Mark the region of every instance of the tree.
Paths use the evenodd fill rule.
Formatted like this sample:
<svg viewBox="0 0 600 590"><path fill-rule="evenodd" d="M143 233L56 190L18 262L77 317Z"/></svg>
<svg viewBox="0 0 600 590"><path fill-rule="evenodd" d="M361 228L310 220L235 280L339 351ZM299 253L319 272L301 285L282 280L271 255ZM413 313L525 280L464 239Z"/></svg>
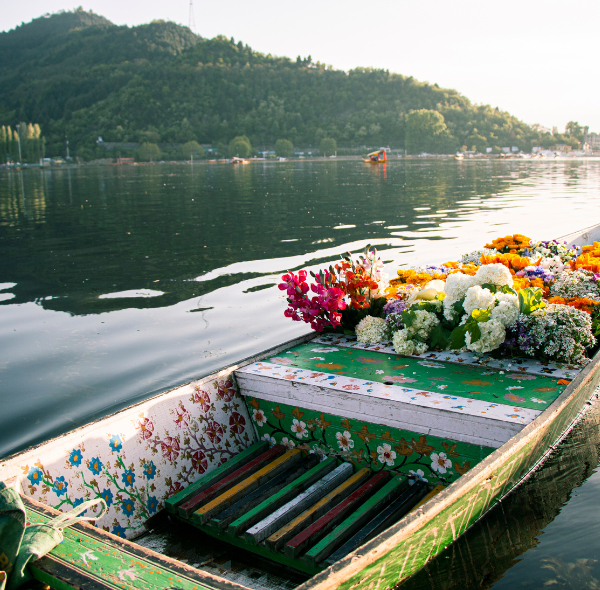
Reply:
<svg viewBox="0 0 600 590"><path fill-rule="evenodd" d="M181 153L184 160L191 159L192 156L197 159L203 157L204 153L204 150L201 145L197 142L192 140L187 142L181 146Z"/></svg>
<svg viewBox="0 0 600 590"><path fill-rule="evenodd" d="M583 141L583 127L578 124L578 123L573 121L569 121L565 128L565 133L579 140L579 141Z"/></svg>
<svg viewBox="0 0 600 590"><path fill-rule="evenodd" d="M320 143L320 152L325 156L329 156L334 155L337 150L336 140L332 138L323 138Z"/></svg>
<svg viewBox="0 0 600 590"><path fill-rule="evenodd" d="M245 136L237 136L229 142L229 155L231 156L246 157L252 154L252 147L249 139Z"/></svg>
<svg viewBox="0 0 600 590"><path fill-rule="evenodd" d="M408 152L414 154L418 154L423 152L432 153L441 153L453 151L455 141L447 127L443 115L437 111L425 109L420 109L409 113L406 117L406 132L405 141Z"/></svg>
<svg viewBox="0 0 600 590"><path fill-rule="evenodd" d="M286 139L279 139L275 144L275 152L278 157L288 157L292 156L294 152L294 148L292 142Z"/></svg>
<svg viewBox="0 0 600 590"><path fill-rule="evenodd" d="M159 160L161 156L161 152L157 144L153 143L143 143L138 151L138 156L139 160L144 161L152 161Z"/></svg>

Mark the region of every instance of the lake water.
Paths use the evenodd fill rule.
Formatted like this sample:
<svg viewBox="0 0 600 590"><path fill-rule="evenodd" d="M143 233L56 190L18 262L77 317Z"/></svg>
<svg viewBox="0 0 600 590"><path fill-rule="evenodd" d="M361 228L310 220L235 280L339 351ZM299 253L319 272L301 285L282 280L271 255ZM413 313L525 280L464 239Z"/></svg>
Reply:
<svg viewBox="0 0 600 590"><path fill-rule="evenodd" d="M480 247L496 236L519 232L541 240L563 235L600 222L600 160L537 161L391 161L385 166L367 166L355 161L253 163L245 166L211 165L176 165L11 171L0 172L0 458L308 331L306 327L282 317L287 303L276 285L284 271L326 266L346 251L357 252L370 242L380 250L390 276L401 266L443 262ZM408 584L414 588L539 588L548 580L557 588L600 588L598 509L598 411L595 407L547 466Z"/></svg>

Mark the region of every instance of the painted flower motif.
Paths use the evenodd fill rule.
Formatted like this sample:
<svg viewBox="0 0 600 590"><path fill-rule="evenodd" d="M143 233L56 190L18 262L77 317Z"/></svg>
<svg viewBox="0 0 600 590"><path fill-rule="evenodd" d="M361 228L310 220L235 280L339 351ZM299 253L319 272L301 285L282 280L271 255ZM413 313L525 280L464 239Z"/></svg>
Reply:
<svg viewBox="0 0 600 590"><path fill-rule="evenodd" d="M323 347L319 348L315 348L311 349L312 352L323 353L336 352L340 349L333 347Z"/></svg>
<svg viewBox="0 0 600 590"><path fill-rule="evenodd" d="M388 466L393 466L396 458L396 452L392 450L391 445L385 443L381 446L377 447L378 458L379 462Z"/></svg>
<svg viewBox="0 0 600 590"><path fill-rule="evenodd" d="M360 387L356 385L348 384L347 385L343 385L342 388L343 389L347 391L355 391L360 390Z"/></svg>
<svg viewBox="0 0 600 590"><path fill-rule="evenodd" d="M122 447L122 441L119 435L112 435L109 440L109 443L112 451L119 453L121 451Z"/></svg>
<svg viewBox="0 0 600 590"><path fill-rule="evenodd" d="M306 423L294 418L292 424L291 429L297 438L301 439L308 436L308 432L306 429Z"/></svg>
<svg viewBox="0 0 600 590"><path fill-rule="evenodd" d="M273 357L269 359L272 363L282 365L291 365L293 362L293 360L289 358L283 357Z"/></svg>
<svg viewBox="0 0 600 590"><path fill-rule="evenodd" d="M275 439L270 434L266 433L262 436L261 440L263 440L269 443L270 447L274 446L276 443Z"/></svg>
<svg viewBox="0 0 600 590"><path fill-rule="evenodd" d="M161 450L163 457L169 461L174 461L178 458L180 449L179 442L177 438L173 437L166 437L164 441L161 441Z"/></svg>
<svg viewBox="0 0 600 590"><path fill-rule="evenodd" d="M95 457L90 460L87 464L90 471L95 475L99 475L103 467L103 463L100 461L99 457Z"/></svg>
<svg viewBox="0 0 600 590"><path fill-rule="evenodd" d="M236 412L232 412L231 417L230 415L229 421L230 431L236 434L240 434L244 432L246 422L244 417L240 414Z"/></svg>
<svg viewBox="0 0 600 590"><path fill-rule="evenodd" d="M452 466L452 461L447 458L446 454L442 452L443 453L431 453L430 457L432 461L431 468L441 474L445 474Z"/></svg>
<svg viewBox="0 0 600 590"><path fill-rule="evenodd" d="M223 429L219 423L215 421L208 421L206 429L206 433L212 443L218 443L222 440L223 436Z"/></svg>
<svg viewBox="0 0 600 590"><path fill-rule="evenodd" d="M184 487L179 481L174 481L176 482L172 483L167 494L168 497L172 496L181 491L185 488Z"/></svg>
<svg viewBox="0 0 600 590"><path fill-rule="evenodd" d="M133 515L135 508L135 504L133 500L129 498L122 501L121 508L124 514L129 517Z"/></svg>
<svg viewBox="0 0 600 590"><path fill-rule="evenodd" d="M263 411L259 409L254 409L253 412L253 419L257 424L257 425L262 427L267 421L266 417Z"/></svg>
<svg viewBox="0 0 600 590"><path fill-rule="evenodd" d="M102 499L106 502L107 506L109 507L112 505L113 501L113 494L111 490L107 488L102 491L100 495Z"/></svg>
<svg viewBox="0 0 600 590"><path fill-rule="evenodd" d="M82 458L82 453L80 449L73 449L70 454L68 459L70 464L77 467L81 464Z"/></svg>
<svg viewBox="0 0 600 590"><path fill-rule="evenodd" d="M190 415L188 411L184 409L182 411L176 410L177 417L176 417L174 421L177 428L181 428L182 425L186 425L190 420Z"/></svg>
<svg viewBox="0 0 600 590"><path fill-rule="evenodd" d="M133 471L134 470L128 469L123 472L121 476L123 484L126 486L133 486L133 485L135 481L135 475Z"/></svg>
<svg viewBox="0 0 600 590"><path fill-rule="evenodd" d="M154 479L154 478L156 474L156 467L152 460L148 462L144 463L144 467L143 468L144 472L144 476L148 479Z"/></svg>
<svg viewBox="0 0 600 590"><path fill-rule="evenodd" d="M155 496L151 496L148 498L147 505L147 509L149 514L154 514L157 510L158 506L158 502Z"/></svg>
<svg viewBox="0 0 600 590"><path fill-rule="evenodd" d="M547 404L547 402L541 399L533 397L532 399L531 397L531 401L535 403L542 404Z"/></svg>
<svg viewBox="0 0 600 590"><path fill-rule="evenodd" d="M140 436L143 440L147 440L151 437L153 433L154 427L153 423L146 417L143 417L134 424L135 428L140 430Z"/></svg>
<svg viewBox="0 0 600 590"><path fill-rule="evenodd" d="M526 400L522 397L512 393L508 393L503 396L506 400L510 401L513 403L518 403L523 402Z"/></svg>
<svg viewBox="0 0 600 590"><path fill-rule="evenodd" d="M113 534L122 538L126 538L126 528L123 527L119 524L115 524L111 532Z"/></svg>
<svg viewBox="0 0 600 590"><path fill-rule="evenodd" d="M206 471L208 464L206 457L203 451L199 450L192 454L192 467L199 473L197 474L202 474Z"/></svg>
<svg viewBox="0 0 600 590"><path fill-rule="evenodd" d="M281 444L286 448L289 450L293 449L295 447L295 443L293 440L286 438L288 437L283 437L281 440Z"/></svg>
<svg viewBox="0 0 600 590"><path fill-rule="evenodd" d="M27 477L34 486L41 482L43 477L43 471L37 467L31 467L28 472Z"/></svg>
<svg viewBox="0 0 600 590"><path fill-rule="evenodd" d="M408 377L402 376L384 376L386 377L382 377L383 381L390 381L396 383L412 383L416 382L416 380Z"/></svg>
<svg viewBox="0 0 600 590"><path fill-rule="evenodd" d="M425 475L423 471L424 470L418 469L417 471L409 470L409 476L411 476L409 480L409 485L414 485L415 481L422 481L426 483L429 481L423 476Z"/></svg>
<svg viewBox="0 0 600 590"><path fill-rule="evenodd" d="M222 400L228 403L232 401L236 395L236 391L231 380L226 379L218 381L217 388L218 386L217 394Z"/></svg>
<svg viewBox="0 0 600 590"><path fill-rule="evenodd" d="M310 357L310 360L317 360L324 361L326 360L325 357Z"/></svg>
<svg viewBox="0 0 600 590"><path fill-rule="evenodd" d="M75 508L83 503L85 499L82 497L83 498L78 498L74 500L72 505L74 509ZM87 510L86 510L78 516L82 516L86 514L87 512Z"/></svg>
<svg viewBox="0 0 600 590"><path fill-rule="evenodd" d="M375 373L378 374L383 374L386 372L382 370L376 370Z"/></svg>
<svg viewBox="0 0 600 590"><path fill-rule="evenodd" d="M426 367L435 368L445 368L444 365L429 361L418 361L418 364Z"/></svg>
<svg viewBox="0 0 600 590"><path fill-rule="evenodd" d="M205 391L199 389L194 395L194 403L200 404L202 409L203 413L207 413L210 409L211 406L209 394Z"/></svg>
<svg viewBox="0 0 600 590"><path fill-rule="evenodd" d="M342 432L336 432L337 443L339 447L342 451L347 451L350 449L354 448L354 441L351 439L351 435L349 431Z"/></svg>
<svg viewBox="0 0 600 590"><path fill-rule="evenodd" d="M65 480L64 476L60 476L55 479L54 484L52 488L55 493L59 497L67 493L68 484Z"/></svg>

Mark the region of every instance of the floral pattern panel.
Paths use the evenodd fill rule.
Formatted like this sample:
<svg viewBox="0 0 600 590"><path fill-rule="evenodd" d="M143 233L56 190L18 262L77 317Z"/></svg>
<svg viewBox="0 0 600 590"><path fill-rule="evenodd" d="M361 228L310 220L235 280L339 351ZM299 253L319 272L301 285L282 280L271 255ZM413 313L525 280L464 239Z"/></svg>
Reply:
<svg viewBox="0 0 600 590"><path fill-rule="evenodd" d="M97 526L122 537L131 538L143 531L145 521L162 508L164 500L196 480L202 475L234 456L256 440L244 402L234 386L231 378L227 376L215 380L194 382L104 420L64 436L38 448L18 456L6 464L0 464L0 479L6 479L18 468L24 493L48 505L63 511L70 510L89 499L103 498L109 508L108 513L96 522Z"/></svg>
<svg viewBox="0 0 600 590"><path fill-rule="evenodd" d="M473 467L495 449L411 432L338 416L248 397L247 402L260 438L271 445L282 444L288 448L298 448L310 453L316 453L322 456L334 456L353 463L356 469L367 467L376 472L384 469L435 484L449 484Z"/></svg>

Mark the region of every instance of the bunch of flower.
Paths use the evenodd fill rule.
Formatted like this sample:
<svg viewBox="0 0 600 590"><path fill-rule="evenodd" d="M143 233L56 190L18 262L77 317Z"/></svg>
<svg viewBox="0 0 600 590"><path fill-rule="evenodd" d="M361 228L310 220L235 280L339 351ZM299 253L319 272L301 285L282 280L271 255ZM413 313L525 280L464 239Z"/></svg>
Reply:
<svg viewBox="0 0 600 590"><path fill-rule="evenodd" d="M584 246L582 250L582 254L575 259L570 261L571 268L575 270L579 269L586 270L596 273L600 273L600 243L594 241L593 244L589 246Z"/></svg>
<svg viewBox="0 0 600 590"><path fill-rule="evenodd" d="M393 332L405 328L401 318L402 313L406 307L407 303L405 299L392 299L384 306L383 310L385 317L386 339L391 339Z"/></svg>
<svg viewBox="0 0 600 590"><path fill-rule="evenodd" d="M502 264L515 273L526 268L532 264L531 260L527 257L523 257L513 253L508 253L504 254L488 255L483 254L481 257L481 265L498 264L496 263Z"/></svg>
<svg viewBox="0 0 600 590"><path fill-rule="evenodd" d="M401 317L405 327L392 333L392 342L396 352L403 355L422 354L429 349L429 345L428 341L434 328L440 323L439 315L441 315L442 305L441 301L438 300L425 303L416 303L408 309L402 312Z"/></svg>
<svg viewBox="0 0 600 590"><path fill-rule="evenodd" d="M530 279L541 279L544 284L548 285L552 284L555 280L555 276L547 269L540 265L541 266L528 266L521 270L515 274L520 277L524 277Z"/></svg>
<svg viewBox="0 0 600 590"><path fill-rule="evenodd" d="M356 334L358 342L369 344L380 342L385 339L386 327L386 319L370 316L365 316L356 327Z"/></svg>
<svg viewBox="0 0 600 590"><path fill-rule="evenodd" d="M566 270L560 274L550 288L550 295L567 298L580 297L584 297L596 301L600 301L600 285L594 273L588 270Z"/></svg>
<svg viewBox="0 0 600 590"><path fill-rule="evenodd" d="M535 241L531 240L527 254L533 258L541 256L545 258L554 258L558 257L563 263L566 263L578 256L579 252L577 246L569 247L566 242L559 242L558 240L542 241Z"/></svg>
<svg viewBox="0 0 600 590"><path fill-rule="evenodd" d="M320 331L329 326L335 328L341 324L341 311L347 307L344 300L345 292L337 285L336 276L327 271L321 271L318 275L314 275L316 282L309 286L306 282L307 272L301 269L296 276L292 271L282 277L283 283L279 283L279 290L286 290L289 307L285 310L284 315L295 321L303 321L310 324L312 329ZM316 294L309 298L309 291Z"/></svg>
<svg viewBox="0 0 600 590"><path fill-rule="evenodd" d="M520 351L527 355L574 364L579 364L586 361L586 348L592 347L595 343L595 339L592 333L592 321L589 314L568 305L551 304L546 307L538 310L529 315L521 314L515 326L516 339Z"/></svg>
<svg viewBox="0 0 600 590"><path fill-rule="evenodd" d="M433 273L412 269L401 269L397 271L397 278L391 280L389 286L387 294L391 297L396 297L396 293L402 285L411 285L415 287L420 287L434 279L445 279L445 273Z"/></svg>
<svg viewBox="0 0 600 590"><path fill-rule="evenodd" d="M493 240L490 244L486 244L484 248L494 249L501 253L510 253L515 254L525 250L530 246L531 239L521 234L516 234Z"/></svg>
<svg viewBox="0 0 600 590"><path fill-rule="evenodd" d="M460 262L464 265L470 265L481 266L481 258L483 255L488 256L493 256L497 254L497 250L489 248L485 248L481 250L476 250L472 252L462 255Z"/></svg>
<svg viewBox="0 0 600 590"><path fill-rule="evenodd" d="M376 249L370 250L369 244L365 249L364 254L355 262L349 253L345 254L341 263L337 264L335 268L339 276L339 282L350 299L350 306L355 309L366 309L370 307L374 299L385 297L385 291L388 286L387 277L382 271L384 266L382 261L377 255Z"/></svg>
<svg viewBox="0 0 600 590"><path fill-rule="evenodd" d="M553 296L548 299L548 303L555 304L568 305L592 315L600 305L600 302L583 297L579 297L565 298L557 296Z"/></svg>

